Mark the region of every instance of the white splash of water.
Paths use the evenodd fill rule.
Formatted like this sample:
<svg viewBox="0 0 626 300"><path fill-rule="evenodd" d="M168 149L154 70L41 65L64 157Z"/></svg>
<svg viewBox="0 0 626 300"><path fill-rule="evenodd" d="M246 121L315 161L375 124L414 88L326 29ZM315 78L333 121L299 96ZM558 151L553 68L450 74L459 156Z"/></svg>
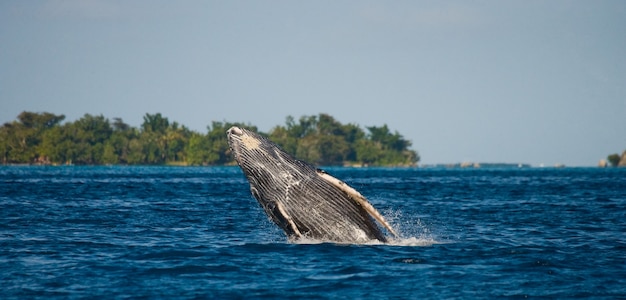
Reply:
<svg viewBox="0 0 626 300"><path fill-rule="evenodd" d="M393 226L394 230L398 233L398 237L392 238L385 244L395 246L430 246L434 244L440 244L445 243L439 241L428 226L423 223L421 219L414 217L405 217L400 210L390 210L385 210L383 214L388 221Z"/></svg>
<svg viewBox="0 0 626 300"><path fill-rule="evenodd" d="M440 244L449 243L449 241L439 241L428 225L424 224L421 219L408 217L404 216L402 212L398 210L387 210L382 213L388 222L398 234L398 238L388 235L389 241L383 242L376 240L372 240L362 243L357 243L363 245L381 245L392 246L415 247L425 247ZM290 243L307 245L308 244L321 244L325 243L338 244L353 244L351 243L343 243L335 241L316 239L304 236L297 239L293 239L289 240Z"/></svg>

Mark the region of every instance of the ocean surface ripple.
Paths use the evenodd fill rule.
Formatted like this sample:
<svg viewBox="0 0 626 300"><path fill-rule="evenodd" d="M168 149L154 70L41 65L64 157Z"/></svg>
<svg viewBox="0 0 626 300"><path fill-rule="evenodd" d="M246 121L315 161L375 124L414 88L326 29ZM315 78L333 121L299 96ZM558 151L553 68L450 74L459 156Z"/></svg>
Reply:
<svg viewBox="0 0 626 300"><path fill-rule="evenodd" d="M100 298L262 298L371 299L544 297L557 298L613 299L626 298L626 169L573 168L459 169L326 168L328 172L348 183L369 199L402 235L388 244L375 243L354 245L309 241L289 243L281 230L271 223L250 194L247 182L238 167L31 167L9 166L0 168L0 299Z"/></svg>

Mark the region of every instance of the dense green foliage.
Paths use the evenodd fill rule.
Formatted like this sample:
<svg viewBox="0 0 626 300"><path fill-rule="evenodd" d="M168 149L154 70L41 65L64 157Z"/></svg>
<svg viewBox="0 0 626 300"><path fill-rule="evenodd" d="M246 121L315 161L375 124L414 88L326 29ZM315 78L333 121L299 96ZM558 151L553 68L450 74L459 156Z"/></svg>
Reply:
<svg viewBox="0 0 626 300"><path fill-rule="evenodd" d="M411 145L410 141L405 140L398 132L391 133L387 125L380 127L367 127L369 133L365 133L359 126L352 124L343 125L327 114L321 114L317 116L302 116L297 123L292 116L287 117L286 126L277 126L269 133L269 138L288 152L303 160L319 165L341 165L345 164L368 165L413 165L420 160L416 152L408 149Z"/></svg>
<svg viewBox="0 0 626 300"><path fill-rule="evenodd" d="M145 115L140 128L134 128L115 117L112 122L103 116L85 115L74 122L62 123L66 116L47 113L22 112L16 120L0 127L0 161L4 164L66 164L89 165L112 164L155 165L167 164L180 165L215 165L234 164L226 138L226 130L232 126L240 126L259 132L255 126L241 123L213 122L207 129L207 133L194 132L176 122L171 122L159 113ZM380 127L367 127L368 133L364 132L359 126L351 124L343 125L326 113L318 116L302 116L297 123L293 117L287 117L285 126L276 126L269 134L261 133L298 158L319 165L415 165L420 159L415 151L409 149L411 143L403 138L398 132L391 133L387 125Z"/></svg>

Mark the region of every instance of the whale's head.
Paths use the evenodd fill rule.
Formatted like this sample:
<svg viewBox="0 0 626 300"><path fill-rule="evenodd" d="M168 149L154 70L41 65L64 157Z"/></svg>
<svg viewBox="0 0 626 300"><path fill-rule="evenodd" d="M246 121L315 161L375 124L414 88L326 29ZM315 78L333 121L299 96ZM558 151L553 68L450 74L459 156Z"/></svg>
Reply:
<svg viewBox="0 0 626 300"><path fill-rule="evenodd" d="M227 136L229 145L235 159L240 166L246 162L250 163L256 161L256 158L266 153L266 151L261 149L261 144L264 143L264 138L258 134L243 128L234 126L227 130Z"/></svg>
<svg viewBox="0 0 626 300"><path fill-rule="evenodd" d="M285 159L293 159L277 145L258 133L249 130L244 128L234 126L227 130L227 136L229 145L235 159L244 172L259 168L274 169L277 165L281 165L282 160L284 165Z"/></svg>
<svg viewBox="0 0 626 300"><path fill-rule="evenodd" d="M239 127L234 126L227 130L227 134L228 142L234 158L250 182L252 192L257 199L262 198L257 193L272 189L276 186L284 185L295 175L312 176L316 174L316 169L312 166L305 163L294 158L274 143L265 137L255 132Z"/></svg>
<svg viewBox="0 0 626 300"><path fill-rule="evenodd" d="M310 177L317 176L315 168L301 161L295 159L283 150L276 144L259 134L244 128L232 127L227 130L227 137L233 156L248 180L251 193L271 219L284 230L288 236L299 235L297 225L287 217L286 211L297 207L293 206L284 207L282 204L289 193L290 188L304 177Z"/></svg>

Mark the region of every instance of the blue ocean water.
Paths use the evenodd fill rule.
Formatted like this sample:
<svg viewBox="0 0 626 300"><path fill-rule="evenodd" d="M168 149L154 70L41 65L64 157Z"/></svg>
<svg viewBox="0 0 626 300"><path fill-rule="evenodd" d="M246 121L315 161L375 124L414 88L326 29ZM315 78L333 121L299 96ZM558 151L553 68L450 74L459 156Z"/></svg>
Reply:
<svg viewBox="0 0 626 300"><path fill-rule="evenodd" d="M403 236L389 244L348 245L316 242L288 243L282 231L270 222L249 192L248 184L238 167L0 167L0 299L70 298L327 298L350 299L477 298L530 297L611 299L626 298L626 169L572 168L554 169L442 169L328 168L329 172L357 189L379 209Z"/></svg>

